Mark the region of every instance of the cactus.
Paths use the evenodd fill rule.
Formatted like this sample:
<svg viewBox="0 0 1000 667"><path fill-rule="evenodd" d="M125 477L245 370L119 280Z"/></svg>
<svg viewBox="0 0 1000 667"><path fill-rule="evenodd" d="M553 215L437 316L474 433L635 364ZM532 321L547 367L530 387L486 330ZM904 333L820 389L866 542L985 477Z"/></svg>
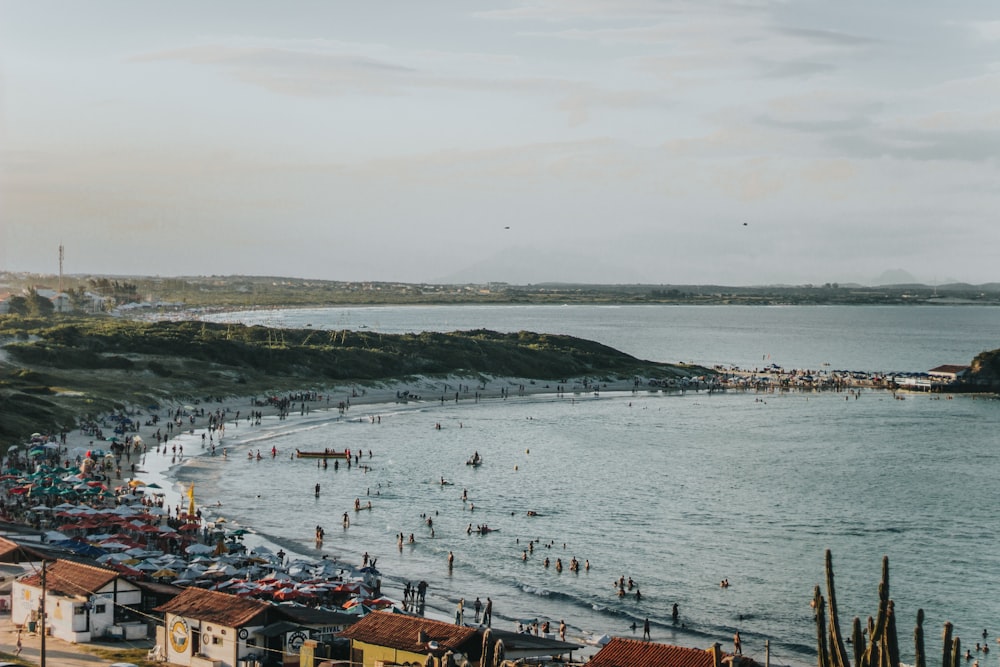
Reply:
<svg viewBox="0 0 1000 667"><path fill-rule="evenodd" d="M818 667L831 667L830 658L827 645L827 630L825 616L824 602L819 584L814 588L814 597L811 605L814 611L818 645Z"/></svg>
<svg viewBox="0 0 1000 667"><path fill-rule="evenodd" d="M493 632L488 628L483 634L480 661L480 665L491 665L493 657Z"/></svg>
<svg viewBox="0 0 1000 667"><path fill-rule="evenodd" d="M832 667L850 667L850 663L840 629L834 584L834 577L831 552L828 548L825 553L826 584L830 617L829 624L830 643L829 648Z"/></svg>
<svg viewBox="0 0 1000 667"><path fill-rule="evenodd" d="M922 626L924 618L924 614L923 609L918 609L916 626L914 630L915 662L914 667L926 667L926 660L924 650L924 639Z"/></svg>
<svg viewBox="0 0 1000 667"><path fill-rule="evenodd" d="M865 635L862 629L861 622L859 617L855 617L853 621L852 634L852 643L854 655L854 664L858 667L868 667L864 660L866 645Z"/></svg>
<svg viewBox="0 0 1000 667"><path fill-rule="evenodd" d="M860 619L855 616L852 626L852 634L854 667L901 667L894 604L889 595L889 558L884 555L882 563L882 577L878 589L878 610L875 618L867 617L867 643ZM818 667L851 667L841 634L835 593L831 551L826 549L825 556L826 580L830 618L828 622L824 615L824 602L819 585L815 587L812 603L817 629ZM947 621L944 626L942 658L942 667L963 667L960 639L952 636L954 626ZM917 614L917 624L914 631L915 667L927 667L923 627L924 613L921 608Z"/></svg>
<svg viewBox="0 0 1000 667"><path fill-rule="evenodd" d="M952 648L952 636L953 626L950 622L946 622L944 626L943 637L943 646L942 667L951 667L952 663L952 658L951 654Z"/></svg>
<svg viewBox="0 0 1000 667"><path fill-rule="evenodd" d="M894 612L894 602L890 599L887 607L886 634L884 641L888 662L887 664L893 667L898 667L900 663L899 656L898 640Z"/></svg>

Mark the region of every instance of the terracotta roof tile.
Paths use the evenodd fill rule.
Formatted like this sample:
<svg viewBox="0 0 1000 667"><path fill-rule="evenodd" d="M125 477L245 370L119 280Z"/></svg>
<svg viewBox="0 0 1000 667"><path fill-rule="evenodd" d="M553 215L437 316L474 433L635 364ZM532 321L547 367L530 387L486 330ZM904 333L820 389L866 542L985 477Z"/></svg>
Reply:
<svg viewBox="0 0 1000 667"><path fill-rule="evenodd" d="M615 637L588 662L588 667L714 667L714 658L710 651Z"/></svg>
<svg viewBox="0 0 1000 667"><path fill-rule="evenodd" d="M370 613L342 633L341 636L371 644L416 653L428 653L427 642L437 642L440 652L450 650L463 653L478 652L480 638L476 629L433 620L386 612L379 611ZM426 643L418 641L419 631L425 632L427 637Z"/></svg>
<svg viewBox="0 0 1000 667"><path fill-rule="evenodd" d="M89 596L122 575L116 570L60 559L46 565L46 587L49 592L56 593L67 596ZM39 572L20 578L22 583L33 586L41 586L41 574Z"/></svg>
<svg viewBox="0 0 1000 667"><path fill-rule="evenodd" d="M250 598L244 598L220 592L190 587L169 601L157 607L153 611L175 614L235 628L250 624L273 607L268 603Z"/></svg>
<svg viewBox="0 0 1000 667"><path fill-rule="evenodd" d="M17 563L29 561L37 561L43 559L43 555L33 548L21 545L16 542L0 536L0 562L11 563Z"/></svg>

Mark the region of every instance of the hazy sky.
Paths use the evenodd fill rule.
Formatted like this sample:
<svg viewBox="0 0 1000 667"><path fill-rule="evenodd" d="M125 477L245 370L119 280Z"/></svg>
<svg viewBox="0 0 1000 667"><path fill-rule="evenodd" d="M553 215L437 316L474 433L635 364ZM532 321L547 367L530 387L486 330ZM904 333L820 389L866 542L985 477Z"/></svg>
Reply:
<svg viewBox="0 0 1000 667"><path fill-rule="evenodd" d="M65 272L161 275L259 274L347 280L484 280L756 284L870 281L887 269L905 269L924 282L1000 280L1000 6L993 0L949 3L923 0L612 0L265 2L248 0L183 2L0 0L0 269L56 273L58 243L66 245Z"/></svg>

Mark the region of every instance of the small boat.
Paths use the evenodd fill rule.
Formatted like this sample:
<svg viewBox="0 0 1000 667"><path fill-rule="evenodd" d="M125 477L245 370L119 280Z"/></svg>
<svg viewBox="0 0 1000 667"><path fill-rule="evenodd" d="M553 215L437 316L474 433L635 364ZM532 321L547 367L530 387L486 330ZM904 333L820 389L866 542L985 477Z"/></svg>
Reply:
<svg viewBox="0 0 1000 667"><path fill-rule="evenodd" d="M328 449L321 451L302 451L296 448L296 458L330 458L347 459L351 457L349 450L337 451Z"/></svg>

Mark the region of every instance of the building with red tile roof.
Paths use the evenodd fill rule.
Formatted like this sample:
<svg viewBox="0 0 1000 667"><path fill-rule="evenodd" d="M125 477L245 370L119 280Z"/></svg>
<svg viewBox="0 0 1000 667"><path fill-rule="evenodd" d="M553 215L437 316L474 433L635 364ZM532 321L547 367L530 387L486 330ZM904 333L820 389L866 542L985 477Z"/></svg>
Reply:
<svg viewBox="0 0 1000 667"><path fill-rule="evenodd" d="M724 656L718 644L706 650L614 637L588 662L588 667L723 667L724 663L733 661L731 657Z"/></svg>
<svg viewBox="0 0 1000 667"><path fill-rule="evenodd" d="M130 616L130 610L135 609L141 604L142 594L139 588L115 570L69 560L59 559L45 564L44 596L45 624L53 636L73 643L84 642L110 634L116 634L115 626L124 633L124 623ZM35 571L14 582L12 589L12 623L25 624L39 620L43 597L42 569L40 564ZM145 634L145 624L133 624L137 633Z"/></svg>
<svg viewBox="0 0 1000 667"><path fill-rule="evenodd" d="M394 664L413 662L423 665L429 653L439 658L449 651L467 656L474 661L479 659L482 639L477 629L414 616L377 611L370 613L346 630L340 635L351 640L351 664L373 667L377 661Z"/></svg>
<svg viewBox="0 0 1000 667"><path fill-rule="evenodd" d="M157 607L153 611L163 612L166 637L162 644L166 662L179 665L207 664L206 660L234 666L251 656L258 656L268 649L266 637L262 633L263 628L277 618L277 608L268 602L190 586L168 602ZM281 651L279 644L275 650Z"/></svg>

